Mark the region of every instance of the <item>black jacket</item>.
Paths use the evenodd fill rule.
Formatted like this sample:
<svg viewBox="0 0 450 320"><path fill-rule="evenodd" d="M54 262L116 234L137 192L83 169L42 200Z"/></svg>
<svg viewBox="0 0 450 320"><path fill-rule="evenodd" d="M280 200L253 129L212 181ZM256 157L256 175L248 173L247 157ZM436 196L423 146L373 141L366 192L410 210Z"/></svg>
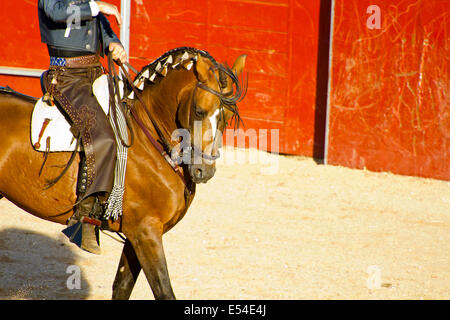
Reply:
<svg viewBox="0 0 450 320"><path fill-rule="evenodd" d="M48 45L58 47L63 49L80 51L88 53L96 53L100 47L101 43L103 49L101 53L103 55L111 42L120 42L119 38L112 30L108 21L104 15L100 13L95 17L92 16L89 0L39 0L38 5L38 11L41 39L42 42ZM68 31L68 25L70 25L70 29Z"/></svg>

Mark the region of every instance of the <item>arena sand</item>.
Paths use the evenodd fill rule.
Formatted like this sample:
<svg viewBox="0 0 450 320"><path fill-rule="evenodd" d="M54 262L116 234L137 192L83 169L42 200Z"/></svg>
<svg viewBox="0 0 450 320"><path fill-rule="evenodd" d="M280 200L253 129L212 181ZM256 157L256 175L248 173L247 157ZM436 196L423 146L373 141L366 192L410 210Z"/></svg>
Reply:
<svg viewBox="0 0 450 320"><path fill-rule="evenodd" d="M450 184L444 181L320 165L310 158L289 156L277 156L254 150L245 150L226 147L215 176L210 182L198 186L196 198L184 219L163 237L174 292L179 299L450 299ZM110 299L112 285L123 245L105 234L101 235L103 255L97 256L82 251L69 242L61 232L63 226L35 218L3 199L0 204L0 299ZM142 272L131 297L135 299L154 299L151 290ZM81 279L78 287L71 277L79 267Z"/></svg>

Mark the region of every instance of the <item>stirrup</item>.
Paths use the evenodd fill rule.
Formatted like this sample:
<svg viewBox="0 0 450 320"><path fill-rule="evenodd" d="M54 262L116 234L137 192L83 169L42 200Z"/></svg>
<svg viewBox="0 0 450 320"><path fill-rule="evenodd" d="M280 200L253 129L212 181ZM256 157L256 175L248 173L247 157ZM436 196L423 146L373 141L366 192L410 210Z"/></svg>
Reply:
<svg viewBox="0 0 450 320"><path fill-rule="evenodd" d="M73 216L69 219L67 228L62 231L69 239L73 243L74 243L83 250L96 254L100 254L99 228L102 224L102 221L96 218L92 217L93 213L95 215L97 210L101 210L98 206L100 205L97 196L92 195L87 198L82 200L78 205L79 207L75 211Z"/></svg>
<svg viewBox="0 0 450 320"><path fill-rule="evenodd" d="M80 221L73 225L68 227L62 231L69 239L72 243L76 244L80 248L94 254L101 254L101 250L99 240L99 228L95 225Z"/></svg>

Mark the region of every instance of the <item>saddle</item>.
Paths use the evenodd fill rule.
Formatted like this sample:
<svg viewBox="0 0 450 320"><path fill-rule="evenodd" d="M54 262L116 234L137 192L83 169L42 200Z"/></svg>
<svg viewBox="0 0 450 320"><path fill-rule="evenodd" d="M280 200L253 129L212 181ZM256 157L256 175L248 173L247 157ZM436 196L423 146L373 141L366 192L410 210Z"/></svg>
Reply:
<svg viewBox="0 0 450 320"><path fill-rule="evenodd" d="M46 82L47 71L41 75L41 87L43 95L36 103L32 112L31 127L31 142L34 149L40 152L73 152L77 147L76 139L70 130L70 125L65 117L55 105L47 93ZM107 75L102 75L93 83L93 92L99 104L107 116L109 112L109 91ZM77 151L82 151L82 146L80 145Z"/></svg>
<svg viewBox="0 0 450 320"><path fill-rule="evenodd" d="M41 87L43 95L36 103L32 111L31 128L31 142L34 150L45 153L54 152L66 152L83 151L82 144L77 143L75 136L71 133L71 126L65 117L56 106L52 98L47 92L46 84L47 71L41 75ZM111 106L114 110L116 122L110 117L110 123L115 135L117 144L117 155L122 161L116 161L114 180L114 185L107 202L107 206L103 216L104 220L117 220L122 213L122 204L124 192L127 151L127 146L122 145L123 139L128 140L127 122L117 103ZM105 114L109 117L110 104L110 91L108 75L104 74L94 81L92 90L97 100ZM120 97L124 96L124 85L122 81L118 81L118 89Z"/></svg>

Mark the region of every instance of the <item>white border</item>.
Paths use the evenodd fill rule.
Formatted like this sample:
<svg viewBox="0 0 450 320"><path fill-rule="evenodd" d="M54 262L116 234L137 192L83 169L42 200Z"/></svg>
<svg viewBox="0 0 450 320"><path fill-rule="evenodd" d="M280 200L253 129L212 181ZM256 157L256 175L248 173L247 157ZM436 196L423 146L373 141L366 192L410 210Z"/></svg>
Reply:
<svg viewBox="0 0 450 320"><path fill-rule="evenodd" d="M32 77L40 77L41 75L45 70L38 69L24 68L2 66L1 66L0 67L0 74L5 75L23 76Z"/></svg>
<svg viewBox="0 0 450 320"><path fill-rule="evenodd" d="M130 49L130 31L131 9L131 0L121 0L121 6L120 8L122 20L122 24L120 28L120 38L121 42L124 47L128 57L129 57Z"/></svg>
<svg viewBox="0 0 450 320"><path fill-rule="evenodd" d="M330 101L331 84L332 74L332 69L333 47L333 35L334 29L335 7L335 0L332 0L332 4L330 24L330 32L329 55L329 68L328 77L327 100L326 119L325 134L324 157L324 164L327 165L328 163L328 157L329 135L329 122L331 110Z"/></svg>

